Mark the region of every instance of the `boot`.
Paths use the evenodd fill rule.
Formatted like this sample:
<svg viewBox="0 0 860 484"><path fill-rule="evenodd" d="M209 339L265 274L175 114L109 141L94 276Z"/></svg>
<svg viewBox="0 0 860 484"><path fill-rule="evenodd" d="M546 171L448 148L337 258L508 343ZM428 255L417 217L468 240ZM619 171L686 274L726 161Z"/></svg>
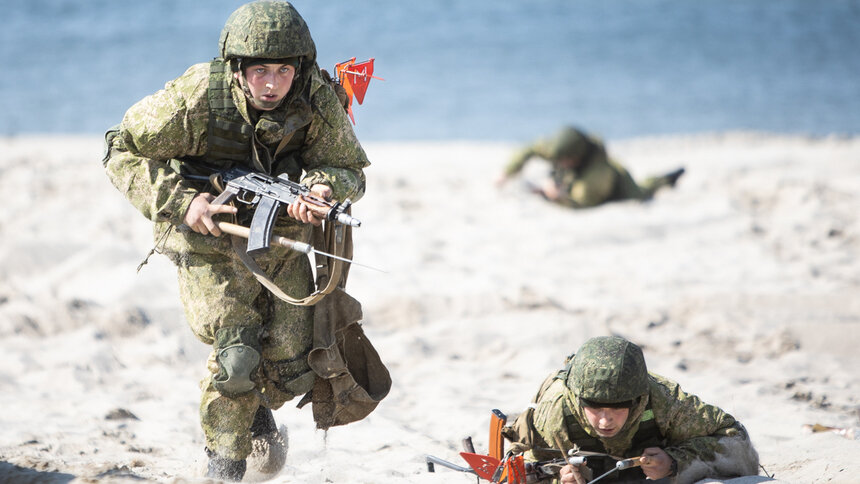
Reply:
<svg viewBox="0 0 860 484"><path fill-rule="evenodd" d="M271 410L260 405L257 410L250 430L252 438L252 451L247 460L247 471L246 478L253 481L259 481L268 480L279 473L286 461L287 449L287 442L286 427L278 429Z"/></svg>
<svg viewBox="0 0 860 484"><path fill-rule="evenodd" d="M669 173L665 175L665 177L670 187L674 187L679 179L685 172L685 168L682 167Z"/></svg>
<svg viewBox="0 0 860 484"><path fill-rule="evenodd" d="M232 482L240 482L244 476L246 469L246 461L242 460L238 461L222 457L207 448L206 452L209 458L208 466L206 476Z"/></svg>
<svg viewBox="0 0 860 484"><path fill-rule="evenodd" d="M270 433L277 432L277 427L271 410L263 406L259 406L255 414L254 420L250 428L252 438L256 438Z"/></svg>

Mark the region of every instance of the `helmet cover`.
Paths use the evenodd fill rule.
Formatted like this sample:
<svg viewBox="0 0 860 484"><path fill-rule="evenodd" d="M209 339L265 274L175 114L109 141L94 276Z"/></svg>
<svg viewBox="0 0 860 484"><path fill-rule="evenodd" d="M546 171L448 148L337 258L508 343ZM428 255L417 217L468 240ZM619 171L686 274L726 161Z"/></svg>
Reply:
<svg viewBox="0 0 860 484"><path fill-rule="evenodd" d="M587 135L578 129L571 127L563 127L556 135L553 146L553 151L552 155L554 160L567 159L579 160L585 153L589 144L589 140Z"/></svg>
<svg viewBox="0 0 860 484"><path fill-rule="evenodd" d="M648 392L648 372L641 348L633 343L617 336L606 336L593 338L585 342L574 356L570 373L567 380L567 385L579 399L591 403L601 403L609 405L629 402L632 406L637 398Z"/></svg>
<svg viewBox="0 0 860 484"><path fill-rule="evenodd" d="M267 1L250 2L236 9L226 21L219 40L219 55L226 60L245 58L280 59L295 57L303 57L314 63L316 56L315 46L305 21L294 7L286 1Z"/></svg>

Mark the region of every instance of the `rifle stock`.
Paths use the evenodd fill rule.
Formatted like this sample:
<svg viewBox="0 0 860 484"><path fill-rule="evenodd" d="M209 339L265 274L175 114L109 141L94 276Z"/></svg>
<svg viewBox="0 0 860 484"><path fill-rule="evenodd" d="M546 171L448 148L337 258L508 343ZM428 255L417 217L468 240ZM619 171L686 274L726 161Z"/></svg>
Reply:
<svg viewBox="0 0 860 484"><path fill-rule="evenodd" d="M497 409L493 409L491 415L489 441L489 455L494 458L501 460L504 455L504 439L502 435L502 431L507 419L506 415Z"/></svg>
<svg viewBox="0 0 860 484"><path fill-rule="evenodd" d="M311 245L306 243L301 242L277 235L273 235L269 241L282 246L302 253L309 254L316 251ZM216 226L224 233L237 236L248 239L252 236L252 229L247 227L227 222L215 221Z"/></svg>

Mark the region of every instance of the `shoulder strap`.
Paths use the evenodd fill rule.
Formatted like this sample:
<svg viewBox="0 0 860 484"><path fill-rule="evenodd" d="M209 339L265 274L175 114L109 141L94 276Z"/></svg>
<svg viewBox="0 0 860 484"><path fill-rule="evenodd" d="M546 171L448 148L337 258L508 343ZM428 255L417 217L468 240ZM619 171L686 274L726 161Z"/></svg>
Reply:
<svg viewBox="0 0 860 484"><path fill-rule="evenodd" d="M208 146L207 157L211 159L228 160L242 162L247 162L249 154L250 140L253 133L253 127L246 123L239 113L232 99L232 73L227 63L218 58L210 62L210 72L208 94L209 109L208 136L207 142Z"/></svg>
<svg viewBox="0 0 860 484"><path fill-rule="evenodd" d="M639 428L633 437L631 446L635 449L642 449L655 446L660 447L664 447L664 437L655 419L650 400L641 418Z"/></svg>
<svg viewBox="0 0 860 484"><path fill-rule="evenodd" d="M343 261L321 256L317 256L318 269L317 290L304 298L295 298L285 293L265 272L247 252L247 240L237 236L231 237L234 250L244 264L252 273L259 282L278 298L290 304L301 306L311 306L315 304L337 287L345 285L345 280L348 269ZM325 222L323 229L315 228L314 233L316 243L324 239L326 251L340 257L349 258L346 252L351 251L351 237L345 233L351 229L342 225Z"/></svg>

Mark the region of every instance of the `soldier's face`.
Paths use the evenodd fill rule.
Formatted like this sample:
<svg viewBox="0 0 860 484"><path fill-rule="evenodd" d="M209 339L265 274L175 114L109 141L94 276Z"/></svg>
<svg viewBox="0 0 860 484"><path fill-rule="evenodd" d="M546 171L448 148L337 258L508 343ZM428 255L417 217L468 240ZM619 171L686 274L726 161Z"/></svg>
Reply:
<svg viewBox="0 0 860 484"><path fill-rule="evenodd" d="M244 70L246 84L251 93L250 103L258 110L271 110L277 107L289 91L296 73L295 67L287 64L259 64L248 67Z"/></svg>
<svg viewBox="0 0 860 484"><path fill-rule="evenodd" d="M558 165L563 168L575 168L579 166L579 159L569 157L565 157L558 160Z"/></svg>
<svg viewBox="0 0 860 484"><path fill-rule="evenodd" d="M589 423L601 437L609 438L615 436L622 428L627 419L629 412L629 408L606 408L584 407L584 412Z"/></svg>

